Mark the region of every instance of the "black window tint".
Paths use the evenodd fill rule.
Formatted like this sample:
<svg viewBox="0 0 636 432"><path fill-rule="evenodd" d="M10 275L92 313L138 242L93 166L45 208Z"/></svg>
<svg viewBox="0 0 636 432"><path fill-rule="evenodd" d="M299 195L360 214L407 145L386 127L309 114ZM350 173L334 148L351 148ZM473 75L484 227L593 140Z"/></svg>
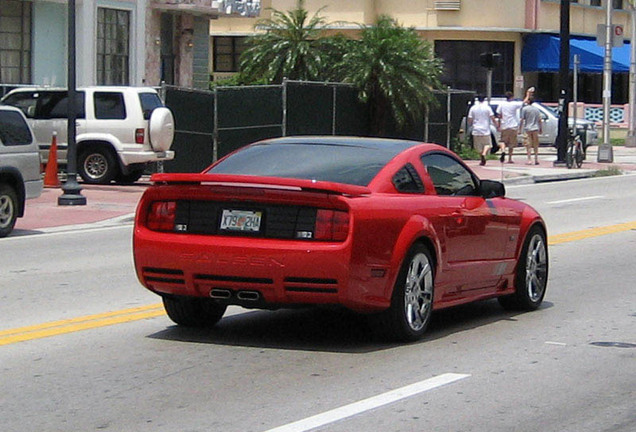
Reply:
<svg viewBox="0 0 636 432"><path fill-rule="evenodd" d="M35 97L38 99L35 117L37 119L53 119L57 118L64 119L68 118L68 93L65 91L56 91L54 92L47 92L35 93ZM84 92L77 92L76 108L77 109L76 118L85 118L84 102L85 98Z"/></svg>
<svg viewBox="0 0 636 432"><path fill-rule="evenodd" d="M474 195L477 189L475 180L468 170L460 163L451 157L443 154L426 154L421 159L433 183L438 195Z"/></svg>
<svg viewBox="0 0 636 432"><path fill-rule="evenodd" d="M375 176L386 163L402 150L394 147L380 148L372 148L360 146L317 144L288 143L284 144L265 144L253 145L233 154L208 171L208 173L253 175L294 178L333 182L366 186Z"/></svg>
<svg viewBox="0 0 636 432"><path fill-rule="evenodd" d="M109 119L122 120L126 118L126 111L124 103L123 94L116 92L94 92L94 107L96 119Z"/></svg>
<svg viewBox="0 0 636 432"><path fill-rule="evenodd" d="M2 111L0 114L0 140L6 146L29 145L32 141L32 136L28 126L21 115L17 112Z"/></svg>
<svg viewBox="0 0 636 432"><path fill-rule="evenodd" d="M35 97L33 92L20 92L9 96L3 101L4 104L16 107L20 109L25 115L30 118L34 116L37 99Z"/></svg>
<svg viewBox="0 0 636 432"><path fill-rule="evenodd" d="M164 106L162 102L158 95L154 93L140 93L139 96L140 101L143 113L143 116L145 120L149 119L152 112L155 108Z"/></svg>
<svg viewBox="0 0 636 432"><path fill-rule="evenodd" d="M395 187L399 192L410 193L420 193L424 191L423 183L414 167L410 164L407 164L394 175L392 181Z"/></svg>

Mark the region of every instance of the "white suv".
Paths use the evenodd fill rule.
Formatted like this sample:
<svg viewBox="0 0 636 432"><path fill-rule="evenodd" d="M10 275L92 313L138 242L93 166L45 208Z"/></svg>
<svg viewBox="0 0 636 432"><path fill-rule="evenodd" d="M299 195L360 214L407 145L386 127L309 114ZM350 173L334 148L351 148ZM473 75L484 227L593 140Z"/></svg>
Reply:
<svg viewBox="0 0 636 432"><path fill-rule="evenodd" d="M43 184L40 171L40 159L37 144L22 112L14 107L0 105L0 237L5 237L13 230L17 217L23 216L25 211L25 200L39 197L42 192Z"/></svg>
<svg viewBox="0 0 636 432"><path fill-rule="evenodd" d="M114 180L123 183L132 183L140 178L148 163L174 159L174 152L170 150L174 135L174 119L170 110L165 107L155 89L138 87L89 87L78 89L77 114L77 171L85 183L107 184ZM57 134L58 163L65 166L67 153L67 112L68 92L64 89L34 87L15 89L3 97L1 102L22 109L34 132L43 162L47 161L53 134Z"/></svg>

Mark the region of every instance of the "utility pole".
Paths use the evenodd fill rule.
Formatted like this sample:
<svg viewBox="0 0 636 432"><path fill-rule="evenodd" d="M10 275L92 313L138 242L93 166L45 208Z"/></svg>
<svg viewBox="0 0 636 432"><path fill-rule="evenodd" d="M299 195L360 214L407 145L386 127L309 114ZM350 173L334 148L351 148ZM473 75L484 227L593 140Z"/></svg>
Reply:
<svg viewBox="0 0 636 432"><path fill-rule="evenodd" d="M603 109L604 113L603 120L603 142L599 147L597 158L597 162L613 162L613 151L610 139L610 121L612 73L612 53L613 39L612 16L612 0L606 0L606 16L605 49L603 75Z"/></svg>
<svg viewBox="0 0 636 432"><path fill-rule="evenodd" d="M560 57L559 80L560 93L559 98L559 115L558 132L556 141L557 153L557 159L554 163L555 166L566 166L566 156L568 136L568 113L569 65L569 54L570 24L570 0L561 0L560 7Z"/></svg>

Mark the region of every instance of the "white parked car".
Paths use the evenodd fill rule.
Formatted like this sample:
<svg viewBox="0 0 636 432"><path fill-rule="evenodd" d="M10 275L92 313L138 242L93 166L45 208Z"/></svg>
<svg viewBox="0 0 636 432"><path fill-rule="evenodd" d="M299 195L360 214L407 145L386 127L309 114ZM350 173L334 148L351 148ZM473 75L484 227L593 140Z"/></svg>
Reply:
<svg viewBox="0 0 636 432"><path fill-rule="evenodd" d="M4 237L11 233L18 217L23 217L25 210L25 200L38 197L42 194L43 184L41 179L39 151L31 130L22 112L14 107L0 105L0 237Z"/></svg>
<svg viewBox="0 0 636 432"><path fill-rule="evenodd" d="M77 170L84 182L91 183L107 184L114 180L123 183L132 183L140 178L148 163L174 159L174 152L170 150L174 135L174 119L170 110L164 105L155 89L139 87L97 87L78 88L77 117ZM1 102L22 109L34 132L43 161L47 161L53 133L57 134L58 164L65 165L67 161L67 112L68 92L64 89L31 87L15 89L3 97Z"/></svg>
<svg viewBox="0 0 636 432"><path fill-rule="evenodd" d="M542 122L542 132L539 136L539 141L540 145L547 145L554 146L558 133L558 117L552 109L538 102L533 103L541 112ZM586 148L591 145L598 145L598 133L595 122L583 119L577 119L576 124L577 130ZM506 100L505 98L491 98L490 104L495 114L498 106L498 105ZM500 141L500 134L495 125L491 125L492 140ZM569 127L572 128L574 124L574 119L570 116L568 119ZM470 132L465 126L465 117L462 121L462 130ZM522 143L522 137L519 135L518 143Z"/></svg>

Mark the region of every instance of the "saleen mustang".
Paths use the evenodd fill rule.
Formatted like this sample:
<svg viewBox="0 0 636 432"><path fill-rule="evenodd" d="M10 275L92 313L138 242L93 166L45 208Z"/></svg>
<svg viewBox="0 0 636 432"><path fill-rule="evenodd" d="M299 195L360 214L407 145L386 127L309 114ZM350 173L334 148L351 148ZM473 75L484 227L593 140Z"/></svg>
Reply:
<svg viewBox="0 0 636 432"><path fill-rule="evenodd" d="M136 271L142 284L162 297L167 314L175 323L185 326L212 326L221 319L228 305L268 309L306 305L337 304L361 313L372 314L377 328L394 340L410 341L420 339L430 320L432 311L477 300L497 298L504 308L530 310L538 308L545 295L548 273L548 255L545 223L537 212L526 204L506 198L503 183L480 179L453 153L438 145L399 140L341 137L288 137L257 142L239 149L197 174L154 174L136 212L133 244Z"/></svg>

